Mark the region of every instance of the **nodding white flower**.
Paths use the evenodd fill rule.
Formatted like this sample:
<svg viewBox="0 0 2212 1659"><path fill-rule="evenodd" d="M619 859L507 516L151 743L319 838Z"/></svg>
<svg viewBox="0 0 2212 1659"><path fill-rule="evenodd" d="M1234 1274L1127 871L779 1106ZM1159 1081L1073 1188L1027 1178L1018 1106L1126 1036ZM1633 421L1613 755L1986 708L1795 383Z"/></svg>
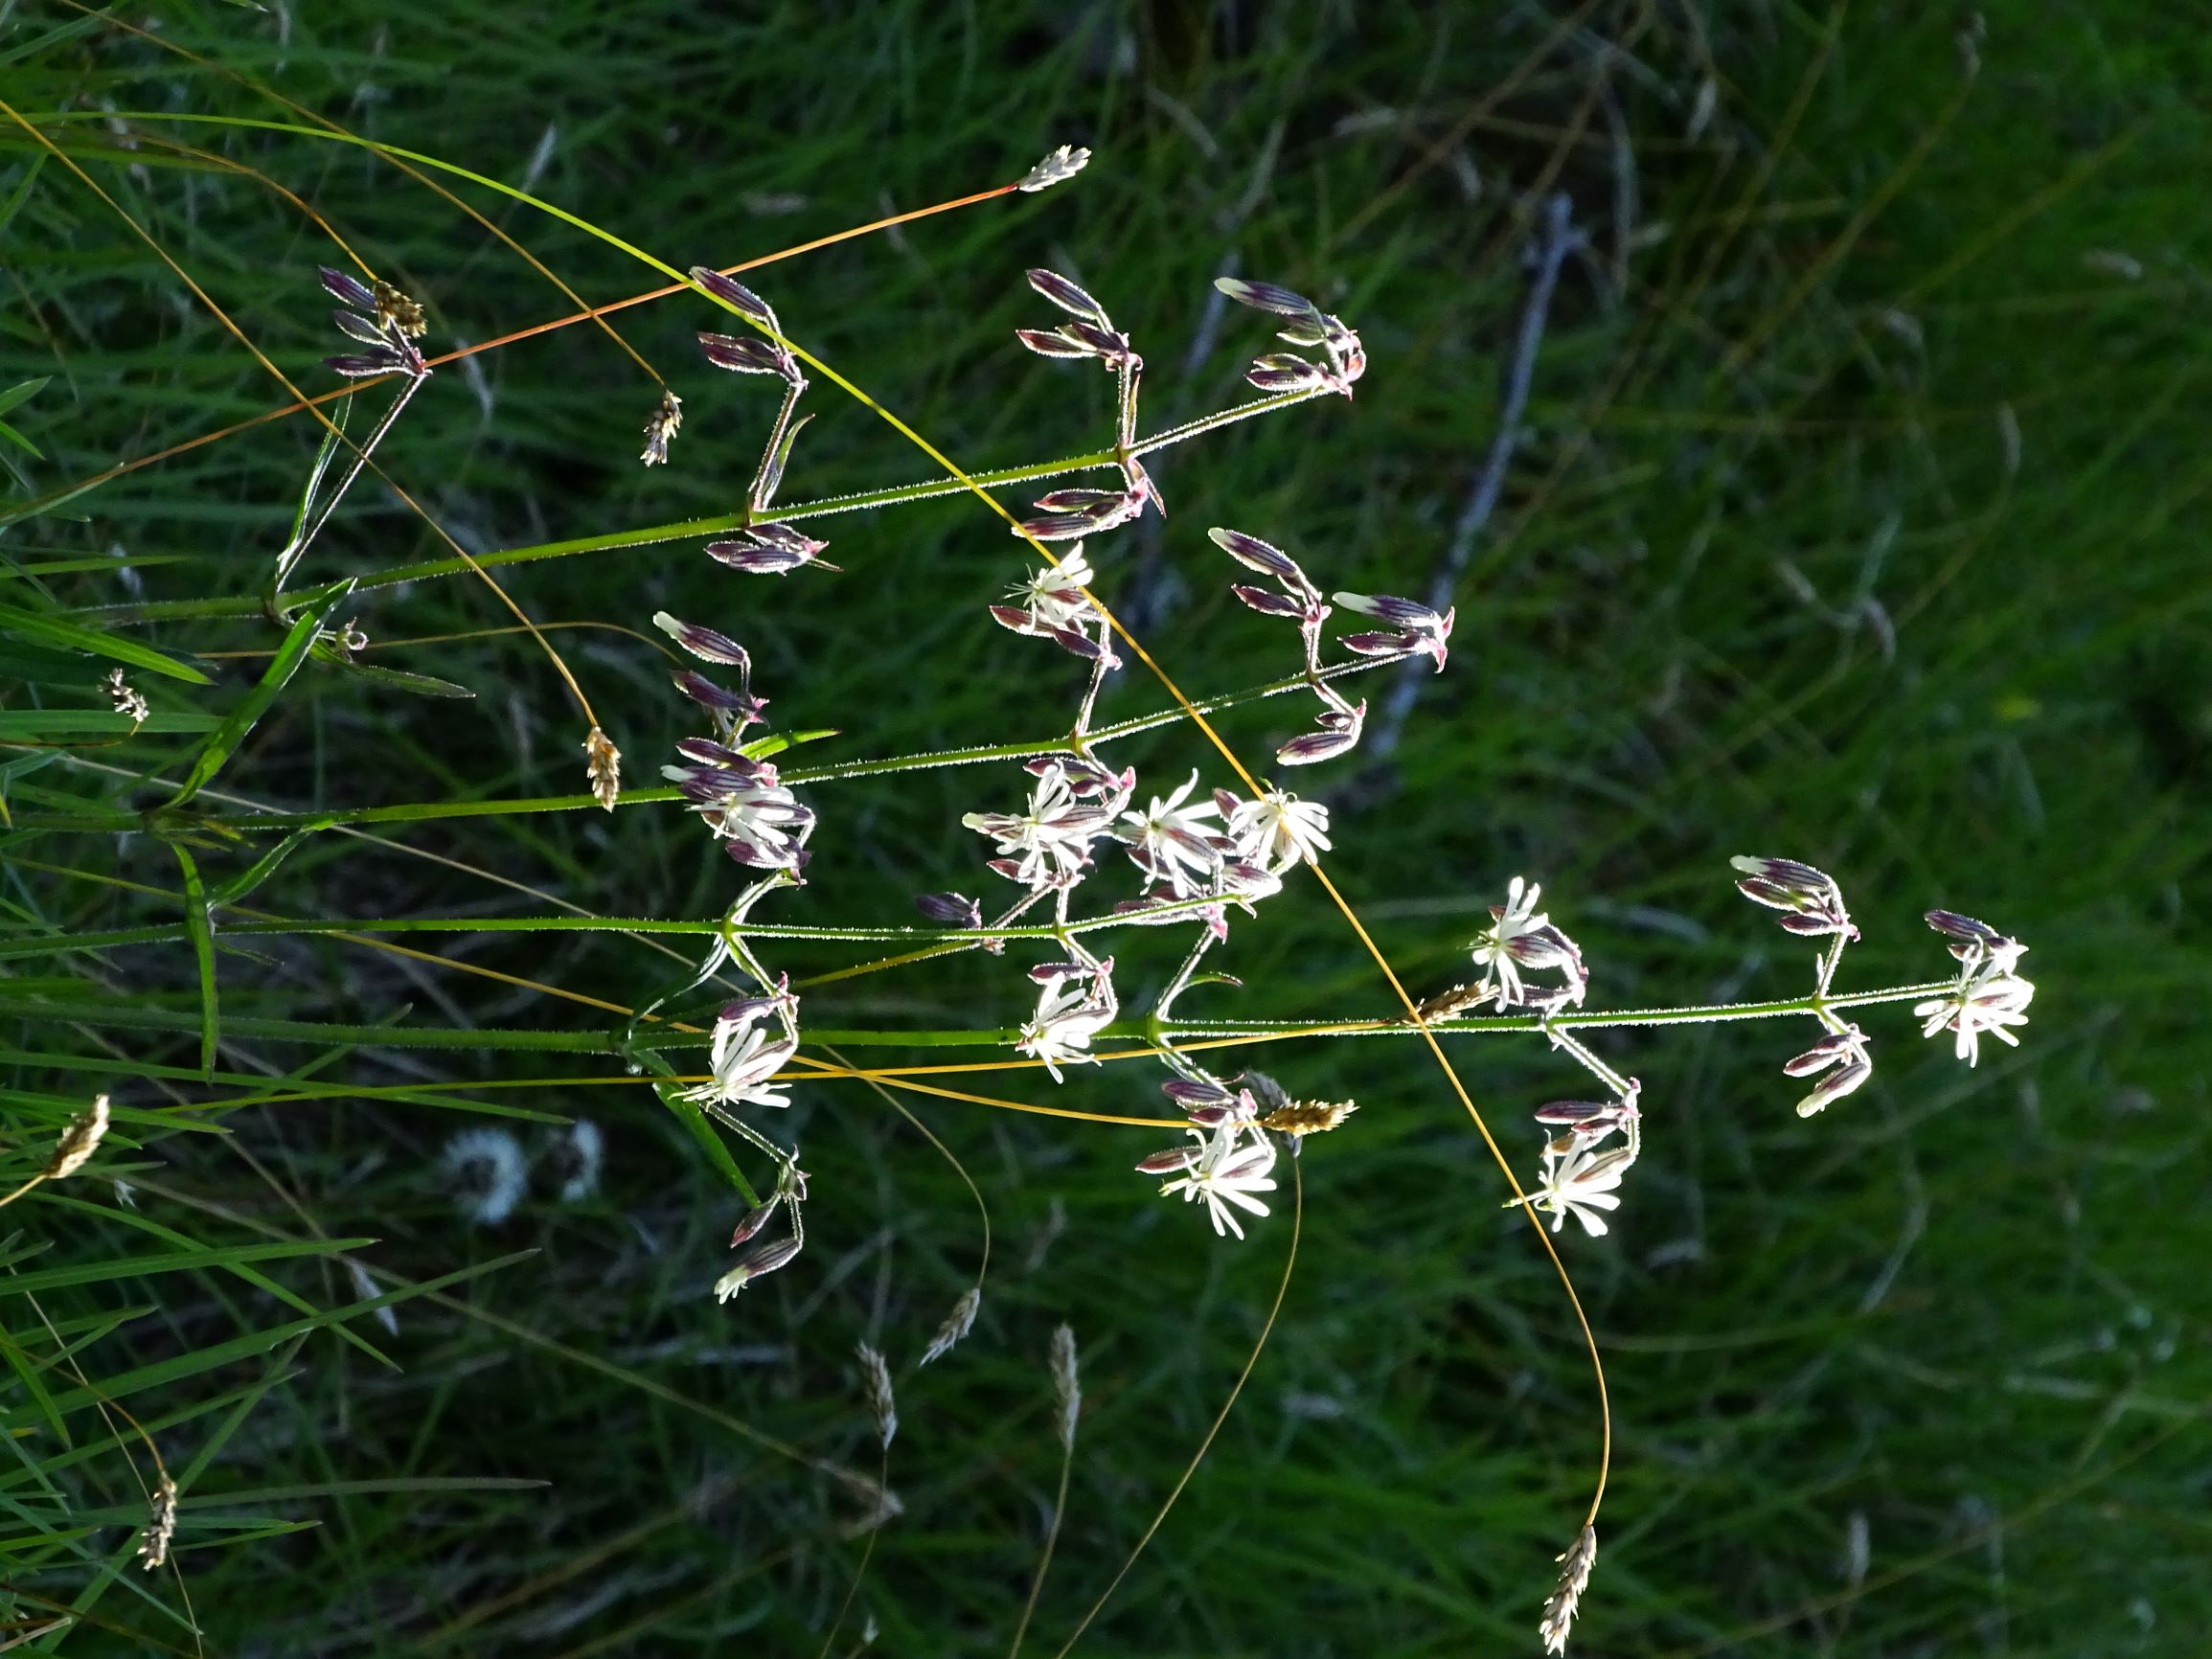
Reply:
<svg viewBox="0 0 2212 1659"><path fill-rule="evenodd" d="M1510 881L1507 905L1490 907L1494 924L1470 944L1473 962L1486 970L1477 992L1494 1000L1500 1011L1518 1005L1553 1009L1566 1003L1581 1004L1588 979L1579 946L1537 909L1541 888L1516 875ZM1524 971L1560 970L1562 985L1532 991L1520 975Z"/></svg>
<svg viewBox="0 0 2212 1659"><path fill-rule="evenodd" d="M1557 1235L1566 1216L1572 1214L1590 1237L1603 1236L1608 1228L1600 1212L1615 1210L1621 1202L1615 1192L1633 1155L1626 1147L1601 1152L1578 1141L1562 1151L1547 1148L1539 1188L1528 1200L1534 1208L1553 1216L1550 1231Z"/></svg>
<svg viewBox="0 0 2212 1659"><path fill-rule="evenodd" d="M1320 804L1304 802L1288 791L1270 790L1247 802L1223 789L1214 797L1225 818L1228 836L1237 858L1277 875L1301 862L1313 861L1318 852L1331 850L1328 808Z"/></svg>
<svg viewBox="0 0 2212 1659"><path fill-rule="evenodd" d="M1201 1141L1196 1159L1184 1173L1161 1186L1163 1197L1181 1193L1187 1201L1204 1200L1218 1237L1232 1234L1241 1239L1245 1236L1231 1205L1262 1217L1269 1214L1268 1206L1254 1194L1276 1190L1270 1173L1278 1154L1272 1141L1254 1128L1250 1142L1244 1142L1244 1125L1230 1120L1210 1132L1195 1128L1187 1131Z"/></svg>
<svg viewBox="0 0 2212 1659"><path fill-rule="evenodd" d="M1079 541L1072 544L1057 565L1046 565L1007 590L1007 597L1021 602L1016 605L992 605L991 613L1001 625L1018 633L1051 638L1075 654L1115 663L1102 637L1094 641L1088 630L1094 619L1103 623L1103 615L1083 591L1097 579Z"/></svg>
<svg viewBox="0 0 2212 1659"><path fill-rule="evenodd" d="M511 1216L527 1188L527 1161L520 1143L511 1131L503 1128L480 1127L461 1131L446 1144L443 1160L447 1178L454 1188L461 1214L478 1226L499 1226Z"/></svg>
<svg viewBox="0 0 2212 1659"><path fill-rule="evenodd" d="M1075 780L1064 765L1051 764L1038 775L1026 814L969 813L962 819L964 826L994 839L1001 857L991 864L994 871L1034 889L1076 881L1089 863L1089 844L1108 830L1122 803L1103 804L1080 799Z"/></svg>
<svg viewBox="0 0 2212 1659"><path fill-rule="evenodd" d="M815 827L815 814L779 783L776 768L708 740L696 739L679 741L679 751L701 763L687 767L664 766L663 775L677 785L736 862L762 868L794 870L802 869L809 856L803 845Z"/></svg>
<svg viewBox="0 0 2212 1659"><path fill-rule="evenodd" d="M1989 1034L2011 1047L2018 1044L2010 1030L2027 1024L2026 1009L2034 997L2034 985L2017 973L2018 963L2028 947L1978 921L1941 911L1928 913L1929 924L1952 939L1951 951L1961 964L1960 980L1946 995L1917 1004L1913 1012L1924 1021L1924 1036L1931 1038L1947 1029L1955 1034L1954 1055L1972 1066L1977 1064L1979 1037Z"/></svg>
<svg viewBox="0 0 2212 1659"><path fill-rule="evenodd" d="M1130 858L1149 875L1165 883L1175 898L1189 898L1200 891L1200 882L1220 868L1226 839L1208 820L1220 820L1220 804L1210 799L1187 806L1199 779L1195 768L1187 782L1166 798L1153 797L1148 810L1124 812L1120 821L1133 828L1119 834L1128 845Z"/></svg>
<svg viewBox="0 0 2212 1659"><path fill-rule="evenodd" d="M1110 977L1114 959L1110 958L1071 966L1061 971L1035 970L1051 976L1045 980L1035 1017L1021 1028L1017 1050L1042 1061L1056 1082L1062 1080L1062 1063L1096 1062L1088 1051L1091 1040L1119 1015L1119 1004Z"/></svg>
<svg viewBox="0 0 2212 1659"><path fill-rule="evenodd" d="M752 998L727 1005L715 1024L710 1054L711 1079L682 1092L682 1099L723 1105L749 1103L781 1108L790 1104L787 1093L770 1081L797 1051L798 1043L787 1023L783 1034L772 1037L762 1027L772 1016L787 1021L796 1000L786 993L777 998Z"/></svg>

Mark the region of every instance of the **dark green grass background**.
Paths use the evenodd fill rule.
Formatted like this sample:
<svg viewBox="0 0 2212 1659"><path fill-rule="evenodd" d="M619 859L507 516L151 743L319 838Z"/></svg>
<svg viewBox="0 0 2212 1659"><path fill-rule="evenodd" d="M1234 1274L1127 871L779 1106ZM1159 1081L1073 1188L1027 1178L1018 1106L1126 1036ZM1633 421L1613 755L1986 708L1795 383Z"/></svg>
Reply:
<svg viewBox="0 0 2212 1659"><path fill-rule="evenodd" d="M1424 592L1491 437L1535 192L1568 192L1588 255L1568 262L1540 355L1525 436L1468 575L1448 674L1425 690L1395 769L1334 794L1333 872L1417 992L1464 977L1460 949L1513 875L1540 877L1605 1005L1795 994L1810 957L1730 892L1732 852L1805 857L1834 871L1867 943L1845 984L1933 978L1940 944L1918 917L1933 903L1989 918L2033 945L2025 1044L1967 1073L1899 1009L1868 1020L1880 1070L1823 1118L1800 1123L1780 1068L1799 1032L1704 1027L1607 1045L1644 1083L1649 1146L1613 1234L1561 1239L1607 1353L1618 1439L1603 1544L1577 1647L1603 1655L2183 1654L2203 1650L2207 1507L2207 811L2212 811L2203 9L2133 5L1989 6L1977 76L1949 7L290 6L287 16L174 0L128 11L198 52L371 136L528 188L678 264L724 263L1014 176L1061 142L1098 151L1081 179L799 260L750 278L798 338L970 467L1010 465L1098 442L1103 376L1038 361L1010 330L1046 320L1021 271L1079 277L1147 355L1149 429L1234 398L1268 330L1250 312L1191 352L1221 271L1288 283L1363 330L1373 367L1351 405L1330 400L1174 451L1158 469L1171 511L1094 548L1105 595L1194 693L1282 672L1284 636L1225 598L1228 523L1297 550L1327 586ZM737 1206L642 1088L490 1092L536 1077L619 1076L608 1060L224 1040L232 1084L195 1081L198 990L185 944L58 953L0 963L13 1119L32 1167L56 1116L100 1087L163 1117L109 1144L140 1212L205 1247L374 1237L361 1259L411 1281L530 1252L432 1302L353 1323L396 1370L319 1331L180 1366L127 1399L191 1484L178 1557L209 1653L810 1652L821 1650L862 1551L863 1499L821 1466L873 1469L851 1363L864 1336L901 1381L890 1482L905 1506L881 1533L834 1651L1004 1651L1033 1574L1058 1473L1048 1333L1062 1319L1082 1345L1086 1398L1065 1522L1028 1651L1052 1653L1097 1598L1176 1479L1250 1351L1283 1268L1288 1203L1242 1246L1129 1173L1146 1132L910 1102L968 1167L996 1240L982 1319L951 1357L912 1366L979 1249L976 1209L911 1127L851 1083L801 1088L810 1251L790 1270L718 1307L707 1288ZM1411 1044L1288 1047L1266 1062L1303 1095L1357 1095L1361 1110L1305 1156L1305 1240L1279 1326L1202 1467L1081 1649L1095 1654L1521 1654L1595 1472L1595 1392L1569 1310L1441 1077ZM989 624L981 607L1019 573L1005 529L970 499L831 524L843 571L748 580L687 541L514 568L509 589L540 622L646 627L661 606L739 635L783 727L838 727L820 753L886 754L1049 729L1076 684L1066 661ZM687 421L666 469L638 466L650 381L588 328L524 342L439 374L379 455L390 474L479 551L733 510L770 411L762 382L712 375L688 331L715 324L703 301L626 312L617 326L686 398ZM0 133L0 386L52 377L9 418L16 502L287 399L126 227L12 122ZM572 793L583 729L541 655L513 636L379 648L372 661L463 681L470 704L417 701L310 667L224 775L223 787L287 807ZM281 541L316 437L300 418L125 475L0 537L7 590L67 606L255 593ZM77 1464L40 1400L74 1386L26 1297L1 1300L0 1592L18 1629L127 1557L140 1497L83 1396L66 1416ZM286 374L319 391L329 240L254 178L48 126ZM293 193L430 308L433 345L480 340L568 308L511 252L358 148L262 132L142 125L253 168ZM220 1267L101 1278L102 1264L171 1246L103 1216L103 1181L49 1189L0 1219L92 1281L38 1299L93 1382L204 1352L298 1316ZM671 808L399 827L392 838L607 915L717 914L736 890L728 865ZM440 1154L472 1120L358 1098L193 1117L184 1105L310 1064L328 1081L483 1083L472 1098L592 1118L611 1146L596 1199L561 1204L541 1184L513 1220L471 1230L441 1181ZM992 881L959 814L1016 794L1011 767L822 790L814 881L773 920L901 921L914 891ZM219 959L225 1016L598 1031L613 1016L333 942L238 940ZM0 24L0 97L34 121L63 110L288 118L247 89L57 7L18 7ZM0 839L5 939L174 921L177 865L157 841L18 830ZM1390 997L1309 880L1240 926L1187 1011L1334 1017L1383 1011ZM324 836L254 898L288 917L526 914L543 907L453 865ZM960 961L820 988L808 1021L824 1028L1010 1024L1023 1014L1014 959ZM618 631L556 633L637 782L686 728L658 655ZM679 980L676 965L615 939L478 936L411 942L627 1006ZM921 479L931 469L877 418L824 386L788 495ZM141 803L136 777L176 776L185 745L143 737L10 778L10 807ZM1462 1044L1456 1053L1518 1167L1536 1160L1528 1108L1576 1085L1538 1043ZM192 1649L175 1578L126 1571L87 1623L40 1646L103 1653ZM308 558L306 582L445 550L384 491L364 483ZM611 248L485 191L470 198L589 300L659 281ZM508 625L468 580L384 590L360 608L378 643ZM1111 1112L1156 1110L1136 1067L986 1089ZM259 619L173 621L137 636L172 652L268 649ZM159 711L223 710L251 669L225 661L214 690L140 678ZM276 1261L270 1276L321 1308L356 1299L327 1263ZM1204 753L1184 736L1129 756L1163 793ZM7 707L95 706L80 684L0 682ZM1269 707L1224 723L1247 755L1288 735ZM1131 994L1168 971L1167 941L1123 954ZM114 555L113 571L25 575L41 560ZM795 978L850 956L771 950ZM171 1033L82 1018L165 1010ZM1108 716L1159 695L1133 669Z"/></svg>

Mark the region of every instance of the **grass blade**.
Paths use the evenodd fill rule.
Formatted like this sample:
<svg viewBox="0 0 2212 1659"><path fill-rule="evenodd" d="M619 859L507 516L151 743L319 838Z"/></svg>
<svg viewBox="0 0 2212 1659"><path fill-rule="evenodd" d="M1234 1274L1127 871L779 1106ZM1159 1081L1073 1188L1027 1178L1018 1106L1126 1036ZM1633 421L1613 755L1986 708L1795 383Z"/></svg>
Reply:
<svg viewBox="0 0 2212 1659"><path fill-rule="evenodd" d="M275 701L308 655L318 634L354 587L352 578L315 594L294 624L260 681L208 739L185 780L168 805L173 807L187 804L218 773Z"/></svg>

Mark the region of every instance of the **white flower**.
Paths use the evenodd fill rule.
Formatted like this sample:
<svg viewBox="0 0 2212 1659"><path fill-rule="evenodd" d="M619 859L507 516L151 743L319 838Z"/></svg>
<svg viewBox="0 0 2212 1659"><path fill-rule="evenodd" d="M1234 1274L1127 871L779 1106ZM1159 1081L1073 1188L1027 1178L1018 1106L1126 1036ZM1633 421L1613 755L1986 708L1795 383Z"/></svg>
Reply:
<svg viewBox="0 0 2212 1659"><path fill-rule="evenodd" d="M1232 1118L1210 1133L1195 1128L1188 1132L1202 1139L1203 1148L1188 1172L1162 1185L1162 1196L1181 1192L1187 1202L1203 1198L1218 1237L1232 1233L1241 1239L1245 1236L1231 1205L1256 1216L1269 1215L1268 1206L1253 1194L1276 1190L1270 1172L1278 1153L1264 1132L1253 1129L1251 1143L1240 1146L1245 1126Z"/></svg>
<svg viewBox="0 0 2212 1659"><path fill-rule="evenodd" d="M1111 957L1083 969L1059 975L1044 983L1036 1018L1022 1027L1016 1049L1043 1061L1056 1082L1062 1080L1060 1064L1094 1061L1088 1051L1092 1038L1119 1015L1119 1005L1110 980Z"/></svg>
<svg viewBox="0 0 2212 1659"><path fill-rule="evenodd" d="M1196 769L1185 784L1164 800L1154 796L1148 810L1124 812L1120 821L1133 828L1121 835L1129 845L1130 858L1148 875L1166 883L1176 898L1188 898L1200 891L1200 882L1220 867L1222 836L1204 821L1220 819L1220 806L1210 799L1196 805L1186 805L1199 782Z"/></svg>
<svg viewBox="0 0 2212 1659"><path fill-rule="evenodd" d="M2006 939L2005 948L1970 961L1957 985L1944 996L1917 1004L1913 1012L1924 1021L1924 1036L1932 1038L1947 1028L1955 1034L1954 1055L1973 1066L1978 1062L1978 1040L1985 1033L2011 1046L2018 1045L2010 1029L2027 1024L2026 1009L2034 994L2034 985L2011 970L2025 947Z"/></svg>
<svg viewBox="0 0 2212 1659"><path fill-rule="evenodd" d="M1516 875L1510 881L1507 905L1491 907L1494 923L1470 946L1474 963L1486 970L1478 990L1494 999L1498 1010L1524 1005L1554 1007L1566 1002L1581 1003L1587 985L1579 946L1537 909L1541 888ZM1539 970L1561 969L1562 985L1532 994L1521 976L1521 969Z"/></svg>
<svg viewBox="0 0 2212 1659"><path fill-rule="evenodd" d="M962 819L964 826L992 838L1001 856L992 867L1033 889L1074 879L1089 861L1089 843L1110 827L1114 809L1080 799L1065 767L1055 765L1038 778L1026 814L969 813Z"/></svg>
<svg viewBox="0 0 2212 1659"><path fill-rule="evenodd" d="M1301 862L1312 861L1317 852L1330 850L1328 808L1318 804L1300 801L1296 794L1271 789L1254 800L1241 801L1227 791L1219 791L1215 800L1227 816L1226 828L1237 856L1277 875Z"/></svg>
<svg viewBox="0 0 2212 1659"><path fill-rule="evenodd" d="M699 740L688 740L693 749L717 752L711 762L688 767L663 766L663 775L676 784L736 861L762 868L796 870L806 862L804 844L815 826L815 814L779 783L776 768Z"/></svg>
<svg viewBox="0 0 2212 1659"><path fill-rule="evenodd" d="M1552 1215L1551 1232L1557 1234L1570 1212L1590 1236L1603 1236L1608 1229L1600 1212L1617 1209L1621 1199L1614 1193L1632 1156L1625 1147L1600 1153L1579 1143L1562 1151L1546 1150L1543 1172L1538 1192L1529 1198L1535 1208Z"/></svg>
<svg viewBox="0 0 2212 1659"><path fill-rule="evenodd" d="M767 998L730 1005L717 1021L711 1044L711 1080L682 1091L683 1100L724 1105L748 1103L786 1108L790 1104L787 1093L770 1081L798 1050L797 1040L787 1034L771 1038L762 1026L775 1007Z"/></svg>
<svg viewBox="0 0 2212 1659"><path fill-rule="evenodd" d="M1008 590L1008 597L1019 601L1034 625L1040 630L1079 632L1097 615L1083 590L1096 579L1080 541L1071 546L1057 566L1044 566Z"/></svg>
<svg viewBox="0 0 2212 1659"><path fill-rule="evenodd" d="M504 1128L481 1127L461 1131L447 1143L443 1158L447 1178L454 1187L461 1214L477 1225L490 1227L506 1221L523 1195L527 1185L527 1160L517 1137Z"/></svg>

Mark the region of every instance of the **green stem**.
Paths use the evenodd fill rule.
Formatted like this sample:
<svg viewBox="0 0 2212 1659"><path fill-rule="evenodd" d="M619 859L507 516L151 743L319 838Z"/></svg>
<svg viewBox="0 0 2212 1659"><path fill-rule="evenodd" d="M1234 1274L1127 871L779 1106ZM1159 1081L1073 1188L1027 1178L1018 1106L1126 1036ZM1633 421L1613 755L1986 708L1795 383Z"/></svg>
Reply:
<svg viewBox="0 0 2212 1659"><path fill-rule="evenodd" d="M970 474L969 481L944 478L787 504L773 511L778 522L796 522L848 512L870 511L969 492L970 484L989 489L1120 466L1120 457L1111 449ZM748 527L763 515L740 512L488 552L475 557L474 564L485 569L721 534ZM213 596L203 599L144 602L88 608L80 614L119 623L257 614L262 608L259 597ZM1257 399L1170 428L1132 446L1131 455L1152 454L1211 430L1320 396L1304 391ZM433 558L362 576L354 591L364 593L408 581L439 579L468 572L470 564L458 558Z"/></svg>
<svg viewBox="0 0 2212 1659"><path fill-rule="evenodd" d="M316 825L331 827L462 819L598 808L597 797L583 794L467 802L410 803L343 811L259 812L193 821L193 826L216 832L286 830ZM1075 751L1073 739L1061 736L1044 739L969 747L780 771L785 785L799 786ZM13 827L25 830L105 832L146 830L143 816L124 813L15 813ZM1301 673L1193 703L1198 714L1211 714L1311 687L1309 676ZM1189 716L1179 706L1119 721L1087 734L1083 743L1088 747L1180 723ZM617 807L661 804L682 798L673 786L625 788ZM1332 666L1322 677L1335 680L1388 666L1397 659L1360 659Z"/></svg>

